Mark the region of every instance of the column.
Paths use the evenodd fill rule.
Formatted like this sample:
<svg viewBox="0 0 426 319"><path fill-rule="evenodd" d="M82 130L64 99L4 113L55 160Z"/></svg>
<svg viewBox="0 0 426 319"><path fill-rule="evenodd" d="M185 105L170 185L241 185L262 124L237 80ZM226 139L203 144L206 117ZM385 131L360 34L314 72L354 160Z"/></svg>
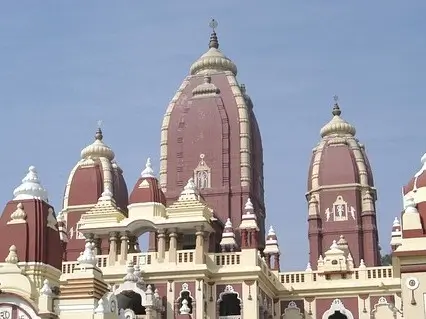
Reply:
<svg viewBox="0 0 426 319"><path fill-rule="evenodd" d="M198 264L204 264L205 260L204 238L205 233L202 227L201 227L197 229L196 236L196 240L195 259L195 263Z"/></svg>
<svg viewBox="0 0 426 319"><path fill-rule="evenodd" d="M161 229L157 231L157 236L158 244L157 242L158 250L158 260L159 262L163 262L165 257L166 243L166 237L165 230L163 229Z"/></svg>
<svg viewBox="0 0 426 319"><path fill-rule="evenodd" d="M251 229L251 239L250 248L258 248L258 245L257 232L254 228L252 231Z"/></svg>
<svg viewBox="0 0 426 319"><path fill-rule="evenodd" d="M102 254L101 249L101 242L102 242L101 238L97 237L98 238L95 238L93 242L94 242L95 246L95 253L96 255L100 255Z"/></svg>
<svg viewBox="0 0 426 319"><path fill-rule="evenodd" d="M248 247L248 236L247 231L246 229L242 229L241 232L241 248L244 249Z"/></svg>
<svg viewBox="0 0 426 319"><path fill-rule="evenodd" d="M128 253L136 253L136 242L137 238L135 236L131 235L129 235L128 238Z"/></svg>
<svg viewBox="0 0 426 319"><path fill-rule="evenodd" d="M275 257L275 261L274 270L280 271L280 253L277 253Z"/></svg>
<svg viewBox="0 0 426 319"><path fill-rule="evenodd" d="M146 319L154 319L153 314L152 306L147 306L145 309L146 315Z"/></svg>
<svg viewBox="0 0 426 319"><path fill-rule="evenodd" d="M129 240L127 233L123 233L120 238L121 242L120 253L120 264L125 265L127 260L128 250L128 238Z"/></svg>
<svg viewBox="0 0 426 319"><path fill-rule="evenodd" d="M177 236L176 229L175 231L174 229L170 231L169 236L169 262L176 262L177 260Z"/></svg>
<svg viewBox="0 0 426 319"><path fill-rule="evenodd" d="M115 232L111 232L110 235L109 242L110 240L109 258L109 265L111 266L115 265L117 254L117 233Z"/></svg>

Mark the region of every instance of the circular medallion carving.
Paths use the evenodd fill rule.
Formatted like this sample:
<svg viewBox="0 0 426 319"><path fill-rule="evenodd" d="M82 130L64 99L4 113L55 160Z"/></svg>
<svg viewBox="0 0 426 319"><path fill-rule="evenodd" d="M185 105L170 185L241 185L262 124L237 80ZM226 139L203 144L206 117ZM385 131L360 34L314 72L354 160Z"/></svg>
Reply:
<svg viewBox="0 0 426 319"><path fill-rule="evenodd" d="M414 290L418 288L420 284L419 280L417 278L413 277L410 277L406 279L406 287L411 290Z"/></svg>

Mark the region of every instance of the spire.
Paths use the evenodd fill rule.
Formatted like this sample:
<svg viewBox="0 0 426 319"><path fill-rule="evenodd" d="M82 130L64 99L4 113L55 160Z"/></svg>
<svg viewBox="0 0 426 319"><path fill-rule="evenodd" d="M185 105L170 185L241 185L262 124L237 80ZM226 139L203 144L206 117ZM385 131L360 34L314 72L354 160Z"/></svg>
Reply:
<svg viewBox="0 0 426 319"><path fill-rule="evenodd" d="M106 145L103 141L103 134L101 128L101 121L98 122L98 127L95 134L95 141L90 145L84 148L81 152L81 158L83 159L94 158L99 158L103 157L106 158L111 161L114 159L115 155L111 148Z"/></svg>
<svg viewBox="0 0 426 319"><path fill-rule="evenodd" d="M208 51L204 54L196 61L192 65L190 69L190 74L192 75L210 73L215 73L223 71L229 71L236 75L237 73L237 69L236 65L219 50L219 44L217 36L216 31L218 24L216 20L212 19L209 25L213 30L210 36L209 47Z"/></svg>
<svg viewBox="0 0 426 319"><path fill-rule="evenodd" d="M95 140L99 140L102 141L103 137L102 129L101 128L102 122L100 119L98 122L98 128L95 134Z"/></svg>
<svg viewBox="0 0 426 319"><path fill-rule="evenodd" d="M349 135L354 136L356 132L355 127L350 124L340 117L341 113L342 113L338 102L338 97L334 95L334 101L335 101L332 112L333 117L330 122L329 122L321 129L320 133L323 138L327 136L334 135Z"/></svg>
<svg viewBox="0 0 426 319"><path fill-rule="evenodd" d="M267 254L275 254L279 253L280 250L279 249L277 237L275 231L271 225L268 232L268 233L266 237L264 253Z"/></svg>
<svg viewBox="0 0 426 319"><path fill-rule="evenodd" d="M46 190L42 186L39 179L36 168L34 166L30 166L27 174L22 180L21 185L16 188L13 193L14 197L14 200L35 199L39 199L48 202L48 195Z"/></svg>
<svg viewBox="0 0 426 319"><path fill-rule="evenodd" d="M242 219L241 223L239 227L241 229L254 229L258 230L257 218L253 211L254 211L254 208L250 198L248 198L245 205L245 211L242 215Z"/></svg>
<svg viewBox="0 0 426 319"><path fill-rule="evenodd" d="M234 232L232 223L230 219L231 218L228 218L225 224L220 245L221 246L223 251L226 251L226 248L228 248L232 251L233 251L236 245L235 235Z"/></svg>
<svg viewBox="0 0 426 319"><path fill-rule="evenodd" d="M142 171L141 176L144 178L155 178L154 172L152 168L151 158L147 158L146 165L145 164L145 169Z"/></svg>
<svg viewBox="0 0 426 319"><path fill-rule="evenodd" d="M214 48L218 49L219 48L219 44L216 32L215 31L218 25L217 21L214 19L213 18L209 24L209 25L212 30L212 32L210 36L209 47L210 48Z"/></svg>

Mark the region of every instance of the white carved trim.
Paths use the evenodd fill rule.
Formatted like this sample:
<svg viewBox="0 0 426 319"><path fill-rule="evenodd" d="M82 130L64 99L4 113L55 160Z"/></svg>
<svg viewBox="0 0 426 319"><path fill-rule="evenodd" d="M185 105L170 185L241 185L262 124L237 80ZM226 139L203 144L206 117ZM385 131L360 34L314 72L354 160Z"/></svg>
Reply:
<svg viewBox="0 0 426 319"><path fill-rule="evenodd" d="M393 304L389 303L386 298L382 296L383 297L380 297L378 301L374 306L371 312L371 314L375 314L378 310L378 308L385 306L386 307L393 313L393 317L396 318L397 309L395 308Z"/></svg>
<svg viewBox="0 0 426 319"><path fill-rule="evenodd" d="M0 297L0 304L7 306L9 305L18 307L19 308L25 312L30 318L35 319L40 319L40 318L34 310L29 304L29 303L24 300L20 298L15 296L7 295L8 296Z"/></svg>
<svg viewBox="0 0 426 319"><path fill-rule="evenodd" d="M217 303L219 303L223 301L223 297L226 295L232 294L236 295L237 298L240 302L241 307L242 305L242 300L240 297L239 293L236 291L234 289L232 285L226 285L223 291L219 294L219 299L218 297Z"/></svg>
<svg viewBox="0 0 426 319"><path fill-rule="evenodd" d="M125 291L132 291L141 296L141 305L145 307L147 303L146 302L146 295L145 291L138 287L137 284L138 283L127 281L126 281L113 291L114 295L118 296L117 295Z"/></svg>
<svg viewBox="0 0 426 319"><path fill-rule="evenodd" d="M322 319L327 319L337 311L339 311L339 312L347 317L347 319L354 319L354 317L353 315L350 311L346 309L344 305L340 299L334 299L329 309L322 315Z"/></svg>
<svg viewBox="0 0 426 319"><path fill-rule="evenodd" d="M189 289L189 285L187 283L183 283L181 287L181 289L176 300L178 302L180 302L182 298L182 293L184 292L188 292L189 294L189 299L190 297L192 302L192 306L194 306L195 300L195 299L192 295L191 291Z"/></svg>

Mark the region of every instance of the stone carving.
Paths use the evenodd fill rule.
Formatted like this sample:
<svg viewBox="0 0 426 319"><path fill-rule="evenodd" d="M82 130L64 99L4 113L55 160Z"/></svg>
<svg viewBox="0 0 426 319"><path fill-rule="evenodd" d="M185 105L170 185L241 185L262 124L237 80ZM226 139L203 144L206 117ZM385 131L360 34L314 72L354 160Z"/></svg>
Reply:
<svg viewBox="0 0 426 319"><path fill-rule="evenodd" d="M322 319L327 319L332 315L336 313L334 312L339 312L347 317L347 319L354 319L354 317L352 313L347 309L345 307L343 303L340 299L334 299L329 309L323 313L325 314L322 315Z"/></svg>
<svg viewBox="0 0 426 319"><path fill-rule="evenodd" d="M290 301L284 312L282 316L285 319L290 319L303 318L303 315L300 308L297 305L295 301Z"/></svg>
<svg viewBox="0 0 426 319"><path fill-rule="evenodd" d="M345 201L341 195L339 195L336 200L333 204L332 209L328 208L326 208L325 212L324 212L326 216L326 221L330 221L331 218L333 218L333 221L345 221L349 219L349 215L354 220L356 220L356 211L354 207L353 206L349 206L347 202Z"/></svg>
<svg viewBox="0 0 426 319"><path fill-rule="evenodd" d="M200 189L210 188L211 186L211 171L210 167L204 162L205 154L200 154L200 161L197 167L195 168L194 173L194 178L197 188Z"/></svg>

